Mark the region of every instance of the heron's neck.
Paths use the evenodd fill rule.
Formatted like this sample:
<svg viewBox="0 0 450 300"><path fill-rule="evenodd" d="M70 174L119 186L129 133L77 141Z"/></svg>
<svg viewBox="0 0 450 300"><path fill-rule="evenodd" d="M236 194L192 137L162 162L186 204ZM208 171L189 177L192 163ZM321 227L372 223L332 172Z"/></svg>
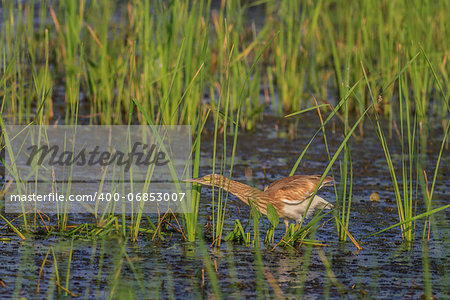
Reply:
<svg viewBox="0 0 450 300"><path fill-rule="evenodd" d="M258 198L262 193L263 195L263 191L245 184L235 181L231 180L227 180L227 181L223 183L222 188L230 193L231 193L237 197L242 201L248 205L249 204L248 202L249 198L254 199Z"/></svg>

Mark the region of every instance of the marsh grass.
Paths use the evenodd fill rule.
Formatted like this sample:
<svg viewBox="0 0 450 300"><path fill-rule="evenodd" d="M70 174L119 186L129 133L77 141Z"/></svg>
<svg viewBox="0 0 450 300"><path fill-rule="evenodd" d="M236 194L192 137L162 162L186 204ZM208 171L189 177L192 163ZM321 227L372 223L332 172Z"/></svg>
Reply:
<svg viewBox="0 0 450 300"><path fill-rule="evenodd" d="M416 149L416 134L417 122L411 125L409 102L403 99L402 75L400 73L398 77L399 83L399 106L401 127L400 136L400 141L402 148L402 173L403 193L401 193L395 169L387 143L377 112L375 112L375 116L379 138L382 144L393 183L399 218L400 222L413 217L415 213L415 210L413 194L414 190L413 183L413 174L414 168L418 167L419 162L415 153ZM403 224L401 228L402 238L407 241L411 241L414 239L415 227L415 223L410 222ZM365 69L361 61L361 66L368 86L371 98L374 104L376 101L366 75ZM405 134L407 138L407 153L404 154L405 150L404 142ZM405 154L408 159L408 164L406 161ZM406 123L406 129L404 129L404 123Z"/></svg>
<svg viewBox="0 0 450 300"><path fill-rule="evenodd" d="M398 226L400 226L403 240L410 242L414 240L415 236L415 220L418 219L416 213L416 200L418 197L417 184L415 187L413 182L421 183L424 201L428 211L420 217L428 216L432 216L431 196L425 184L424 173L426 157L426 142L428 134L427 131L419 130L419 126L423 121L418 120L421 116L417 113L411 121L413 115L411 110L409 98L409 91L405 83L406 77L403 71L410 65L414 65L420 53L419 52L408 61L402 69L399 58L398 74L394 80L398 80L399 90L399 105L400 129L399 136L401 147L401 182L397 178L396 169L388 146L388 142L382 128L381 122L376 111L374 112L378 135L383 148L393 184L399 218ZM361 61L361 66L368 89L370 97L375 105L375 98L364 67ZM449 128L447 126L439 155L436 163L435 174L437 172L445 142L447 138ZM440 87L439 80L435 77L438 86ZM436 174L433 179L433 187L436 179ZM422 51L422 55L426 58L426 54ZM446 98L442 90L443 99ZM414 102L417 106L422 104ZM448 207L447 205L440 208Z"/></svg>
<svg viewBox="0 0 450 300"><path fill-rule="evenodd" d="M184 228L188 241L195 242L199 209L200 199L201 185L197 184L193 184L191 197L192 197L191 204L192 202L191 212L187 212L189 208L185 208L186 213L184 213ZM192 172L193 179L199 177L200 158L201 134L203 131L206 122L210 113L209 108L206 114L203 119L204 120L199 119L197 130L196 129L197 135L194 144L192 148L191 155L194 154L193 174Z"/></svg>
<svg viewBox="0 0 450 300"><path fill-rule="evenodd" d="M227 104L232 112L241 111L238 122L244 129L252 129L262 116L265 105L261 103L260 86L264 91L266 100L279 115L289 111L298 111L313 104L311 94L315 94L319 102L331 101L328 96L330 89L335 91L336 98L343 98L346 88L343 82L356 82L360 77L359 67L346 71L346 65L359 65L359 57L363 57L365 66L371 70L367 75L375 90L381 90L385 100L377 105L392 122L395 87L384 88L397 71L397 53L401 48L411 56L422 50L428 54L428 61L422 60L407 70L416 110L420 121L433 114L446 119L443 108L448 109L448 98L443 102L431 101L436 82L433 78L437 75L443 79L442 88L448 90L449 78L445 62L445 55L449 40L445 38L445 10L449 5L444 1L428 1L411 6L405 1L393 3L382 3L373 0L360 3L342 1L336 4L327 0L313 2L291 1L261 1L249 4L234 0L223 2L217 7L212 8L211 1L198 1L195 6L186 1L169 2L142 0L126 3L105 1L87 2L81 0L67 3L16 3L5 1L0 44L3 70L14 64L5 75L4 96L11 100L6 103L3 112L11 116L14 123L26 123L30 121L42 95L42 88L63 87L66 109L61 116L67 124L74 124L80 102L89 103L89 123L122 124L130 120L131 98L137 98L155 124L198 124L198 110L206 91L211 104L217 105L214 89L223 85L228 75L230 103L221 102L218 108L223 111ZM267 12L262 26L256 28L246 17L249 11L259 5ZM48 123L56 118L54 88L44 110ZM349 104L349 111L360 115L371 102L362 97L361 101ZM259 62L253 67L259 53L275 35L277 36ZM245 97L241 95L242 85L249 72L251 77L245 88ZM354 92L364 96L364 86L360 85ZM35 77L40 79L39 92L34 86ZM138 122L145 123L143 116L138 114ZM438 67L433 70L426 67L429 63ZM229 51L231 44L235 49L231 56ZM348 13L354 14L354 18L345 18ZM431 34L425 28L434 28Z"/></svg>

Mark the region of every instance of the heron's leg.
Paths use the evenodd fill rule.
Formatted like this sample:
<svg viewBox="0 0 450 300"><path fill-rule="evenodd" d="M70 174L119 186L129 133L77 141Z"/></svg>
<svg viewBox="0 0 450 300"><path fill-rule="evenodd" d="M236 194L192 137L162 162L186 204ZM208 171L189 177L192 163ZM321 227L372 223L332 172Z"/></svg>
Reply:
<svg viewBox="0 0 450 300"><path fill-rule="evenodd" d="M285 218L284 221L286 228L285 236L286 234L287 236L289 225L289 220Z"/></svg>

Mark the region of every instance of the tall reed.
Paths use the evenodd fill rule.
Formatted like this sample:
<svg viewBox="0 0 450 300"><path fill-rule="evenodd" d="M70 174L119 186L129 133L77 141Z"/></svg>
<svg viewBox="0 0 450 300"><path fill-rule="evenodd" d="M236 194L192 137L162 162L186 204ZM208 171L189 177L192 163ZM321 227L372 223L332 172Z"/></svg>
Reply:
<svg viewBox="0 0 450 300"><path fill-rule="evenodd" d="M407 82L407 78L404 71L407 67L416 62L420 52L414 55L402 68L400 64L400 54L399 59L398 74L394 80L398 80L399 89L399 115L400 127L399 138L401 146L401 175L402 177L401 186L396 174L393 160L388 145L387 139L384 134L380 120L377 111L374 112L378 135L384 152L394 188L399 219L399 223L388 228L399 226L401 230L403 240L410 242L414 240L415 236L415 220L427 216L431 216L435 213L448 207L448 205L436 209L432 209L431 202L431 197L428 192L424 182L423 176L426 158L426 147L423 146L423 141L427 139L427 131L420 130L419 123L420 113L413 115L409 98L409 94ZM418 199L417 184L422 183L422 192L427 208L427 212L416 216L416 207L417 203L414 198ZM433 179L433 187L435 183L436 176L449 127L447 126L439 155L436 164L435 175ZM367 76L366 70L361 61L361 66L369 92L370 97L375 105L375 98ZM435 77L439 86L439 80ZM410 120L414 115L414 121ZM441 88L441 93L445 96Z"/></svg>
<svg viewBox="0 0 450 300"><path fill-rule="evenodd" d="M350 58L350 65L359 65L359 57L363 57L365 66L372 71L366 74L374 89L382 92L383 102L377 104L378 109L392 121L394 86L388 86L388 78L395 76L397 68L397 51L404 51L412 56L423 48L441 79L443 88L448 89L449 84L445 53L449 42L445 37L445 12L449 5L443 0L422 2L412 6L406 1L387 3L371 0L361 3L345 0L338 3L328 0L309 2L292 1L243 3L237 0L221 2L219 6L212 6L210 0L202 0L193 5L188 1L159 1L141 0L124 3L107 1L88 2L81 0L68 2L22 2L15 4L4 0L0 48L6 66L15 55L15 68L6 75L8 86L3 87L7 99L4 111L17 121L29 123L38 98L33 88L32 68L37 76L45 67L45 30L47 30L50 55L46 84L59 87L47 103L48 120L59 114L67 124L74 124L78 104L84 105L84 113L77 118L88 118L90 123L113 124L125 124L130 117L131 98L136 98L148 112L154 124L197 124L198 109L205 94L214 105L218 101L211 91L223 84L224 74L227 68L231 77L229 111L241 110L238 123L246 129L252 129L261 118L267 105L281 115L285 112L299 111L313 104L311 93L320 101L334 102L329 95L343 96L343 62ZM434 86L433 73L422 59L406 71L410 80L408 84L414 91L411 98L420 121L425 125L431 112L445 120L444 108L448 108L448 98L443 103L430 101ZM277 33L277 38L262 58L262 63L253 68L244 99L240 99L241 84L249 72L258 52ZM349 102L349 111L361 115L369 102L363 96L360 102ZM267 15L260 20L248 20L247 15L254 5L265 9ZM348 74L349 82L357 82L360 77L359 68L352 68ZM63 97L67 106L63 111L54 110L55 101ZM354 90L360 96L364 94L364 86L360 85ZM230 58L227 52L231 44L236 49ZM145 124L143 116L138 114L137 122ZM264 92L265 104L261 99L260 86ZM224 110L226 103L222 102L219 108Z"/></svg>

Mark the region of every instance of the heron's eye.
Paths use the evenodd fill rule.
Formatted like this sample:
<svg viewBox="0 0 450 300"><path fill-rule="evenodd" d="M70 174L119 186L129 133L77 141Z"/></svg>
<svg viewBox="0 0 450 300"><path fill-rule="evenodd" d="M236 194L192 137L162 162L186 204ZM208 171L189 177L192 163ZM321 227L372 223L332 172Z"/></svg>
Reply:
<svg viewBox="0 0 450 300"><path fill-rule="evenodd" d="M207 175L202 178L206 181L210 181L211 180L211 176L209 175Z"/></svg>

